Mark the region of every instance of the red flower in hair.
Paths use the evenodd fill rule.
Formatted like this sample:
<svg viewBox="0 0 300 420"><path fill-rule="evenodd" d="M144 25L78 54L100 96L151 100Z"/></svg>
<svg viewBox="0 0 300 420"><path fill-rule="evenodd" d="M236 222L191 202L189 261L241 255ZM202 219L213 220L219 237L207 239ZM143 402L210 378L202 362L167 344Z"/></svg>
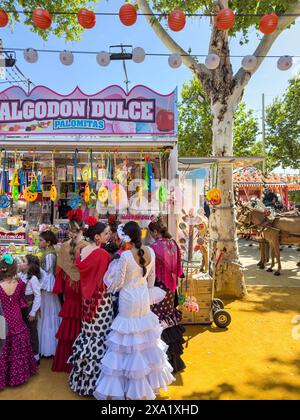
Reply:
<svg viewBox="0 0 300 420"><path fill-rule="evenodd" d="M108 223L109 225L113 225L116 221L117 220L117 216L113 215L112 215L108 217Z"/></svg>
<svg viewBox="0 0 300 420"><path fill-rule="evenodd" d="M86 216L85 222L91 227L95 226L98 222L97 218L96 218L92 216L88 216L87 218Z"/></svg>
<svg viewBox="0 0 300 420"><path fill-rule="evenodd" d="M67 214L67 218L68 216L69 221L76 220L78 222L82 221L83 219L83 213L81 209L78 209L74 210L70 210Z"/></svg>

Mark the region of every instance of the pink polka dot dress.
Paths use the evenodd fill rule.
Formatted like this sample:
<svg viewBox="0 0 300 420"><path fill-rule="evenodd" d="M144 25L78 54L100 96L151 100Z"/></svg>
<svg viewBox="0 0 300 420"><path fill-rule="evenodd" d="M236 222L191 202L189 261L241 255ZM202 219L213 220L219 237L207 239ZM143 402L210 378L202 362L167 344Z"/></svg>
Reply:
<svg viewBox="0 0 300 420"><path fill-rule="evenodd" d="M0 284L0 301L7 324L7 334L6 341L0 356L0 390L8 386L16 386L24 383L35 373L37 368L30 342L30 338L29 331L22 317L21 309L27 306L25 298L25 290L26 284L19 280L14 293L9 297Z"/></svg>

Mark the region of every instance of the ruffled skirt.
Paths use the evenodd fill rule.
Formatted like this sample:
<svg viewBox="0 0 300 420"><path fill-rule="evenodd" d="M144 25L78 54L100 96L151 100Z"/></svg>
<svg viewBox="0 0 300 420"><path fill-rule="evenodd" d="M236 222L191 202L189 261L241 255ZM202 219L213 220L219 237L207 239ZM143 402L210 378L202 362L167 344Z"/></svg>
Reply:
<svg viewBox="0 0 300 420"><path fill-rule="evenodd" d="M61 307L58 296L50 292L42 290L41 299L41 315L38 321L38 332L39 338L40 352L41 356L49 357L55 355L57 344L56 334L60 325L61 319L60 321L59 314Z"/></svg>
<svg viewBox="0 0 300 420"><path fill-rule="evenodd" d="M0 390L7 386L13 387L24 383L28 381L30 377L36 373L37 368L30 342L30 337L27 327L24 331L18 334L7 337L5 344L0 355Z"/></svg>
<svg viewBox="0 0 300 420"><path fill-rule="evenodd" d="M150 311L149 298L148 294L148 301L142 298L134 302L132 308L133 312L138 311L139 307L143 308L144 315L135 317L125 316L122 310L122 291L120 294L120 313L112 324L110 333L107 338L107 351L102 360L100 367L101 373L97 381L96 388L94 395L96 399L109 399L122 400L126 399L135 400L151 400L155 399L155 395L161 387L166 390L168 385L175 380L171 373L172 368L167 359L167 347L160 338L162 330L157 316ZM126 312L130 314L130 309L127 305ZM148 304L149 311L145 311Z"/></svg>
<svg viewBox="0 0 300 420"><path fill-rule="evenodd" d="M69 383L72 390L80 395L87 396L92 396L94 391L95 391L96 381L100 373L100 362L105 352L105 342L110 329L111 324L113 320L113 310L111 296L110 294L105 294L103 300L91 322L82 322L81 332L75 341L72 350L68 363L72 365L72 369L69 380Z"/></svg>
<svg viewBox="0 0 300 420"><path fill-rule="evenodd" d="M70 373L73 367L67 362L70 356L72 351L72 347L81 330L81 299L79 295L77 299L73 298L68 300L66 299L60 312L59 315L62 319L60 326L56 334L56 336L58 343L52 367L52 371Z"/></svg>

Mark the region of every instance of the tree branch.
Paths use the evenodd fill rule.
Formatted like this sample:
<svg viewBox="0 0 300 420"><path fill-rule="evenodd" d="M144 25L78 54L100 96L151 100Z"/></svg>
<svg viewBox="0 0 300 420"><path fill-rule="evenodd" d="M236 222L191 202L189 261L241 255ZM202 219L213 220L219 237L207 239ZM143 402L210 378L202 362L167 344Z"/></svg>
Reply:
<svg viewBox="0 0 300 420"><path fill-rule="evenodd" d="M269 35L265 35L262 39L258 46L253 55L257 56L257 66L252 72L246 71L242 68L239 69L234 78L236 81L236 90L241 93L249 81L251 77L259 68L263 62L265 57L268 53L276 40L283 31L293 23L300 15L300 0L288 9L285 14L293 14L293 16L286 16L284 15L279 18L279 22L277 30L273 33Z"/></svg>
<svg viewBox="0 0 300 420"><path fill-rule="evenodd" d="M147 14L146 18L149 24L153 29L156 34L169 50L173 53L181 54L182 56L183 63L195 73L202 80L210 76L209 70L202 64L200 64L178 44L174 40L167 32L156 18L151 8L146 0L135 0L135 3L138 5L141 12Z"/></svg>

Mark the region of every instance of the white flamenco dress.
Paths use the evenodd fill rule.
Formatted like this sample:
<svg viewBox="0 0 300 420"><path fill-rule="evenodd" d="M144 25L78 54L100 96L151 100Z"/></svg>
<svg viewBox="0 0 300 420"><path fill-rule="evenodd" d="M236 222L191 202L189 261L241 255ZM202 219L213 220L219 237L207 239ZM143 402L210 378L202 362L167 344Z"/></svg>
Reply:
<svg viewBox="0 0 300 420"><path fill-rule="evenodd" d="M151 261L147 268L146 276L142 276L142 268L135 260L131 251L124 251L119 260L113 260L103 280L112 294L119 290L119 313L111 325L111 331L107 338L106 345L107 350L101 361L101 373L97 381L94 395L96 399L133 400L153 400L161 387L167 390L167 386L175 380L172 374L172 368L167 359L167 347L160 337L162 332L158 317L150 309L150 304L159 302L165 298L165 292L154 286L155 278L155 254L150 247Z"/></svg>
<svg viewBox="0 0 300 420"><path fill-rule="evenodd" d="M61 307L58 296L52 293L54 287L55 279L54 275L56 263L56 255L48 253L42 263L41 276L41 313L38 319L38 330L40 353L41 356L49 357L55 355L57 344L56 334L60 325L61 319L59 315Z"/></svg>

